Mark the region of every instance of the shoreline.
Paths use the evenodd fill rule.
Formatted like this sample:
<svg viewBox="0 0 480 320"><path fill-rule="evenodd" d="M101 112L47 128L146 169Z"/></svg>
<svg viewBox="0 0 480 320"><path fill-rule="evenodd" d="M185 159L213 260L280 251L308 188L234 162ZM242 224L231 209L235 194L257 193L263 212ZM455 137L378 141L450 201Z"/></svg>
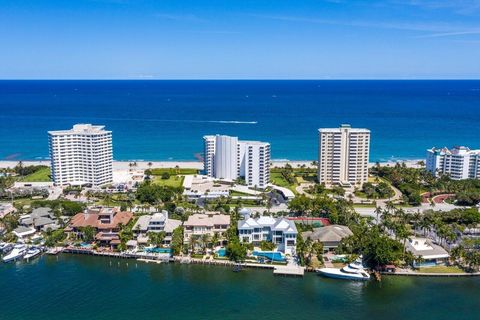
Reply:
<svg viewBox="0 0 480 320"><path fill-rule="evenodd" d="M167 263L197 265L205 265L217 267L231 267L239 264L229 260L222 260L212 259L208 260L193 258L188 258L188 263L184 262L182 257L178 256L173 256L168 259L163 260L157 257L152 257L149 259L138 258L127 254L117 253L100 253L88 250L75 250L65 248L60 254L73 255L86 255L95 258L100 257L118 259L122 260L125 259L130 259L141 262L148 263L164 264ZM441 273L409 272L401 272L394 272L396 273L384 272L380 272L380 276L414 277L446 278L480 277L480 272L466 273L468 272L458 273ZM244 262L240 264L245 268L260 269L267 270L274 270L277 265L273 264L261 264ZM305 274L317 274L314 270L305 269Z"/></svg>
<svg viewBox="0 0 480 320"><path fill-rule="evenodd" d="M203 162L199 161L139 161L113 160L113 170L140 169L144 170L151 168L174 168L177 166L183 169L185 168L203 170ZM51 164L50 160L0 160L0 169L13 168L21 161L25 166L38 165L50 166ZM312 164L312 162L317 160L292 160L284 159L274 160L276 159L270 161L272 163L271 167L282 167L289 163L293 167L304 166L308 168L316 168ZM378 162L382 166L391 166L397 163L405 163L407 167L419 168L418 161L424 161L424 159L409 159L407 160L401 160L382 162ZM377 162L370 162L368 165L370 168L376 165ZM136 163L136 166L130 167L130 163Z"/></svg>

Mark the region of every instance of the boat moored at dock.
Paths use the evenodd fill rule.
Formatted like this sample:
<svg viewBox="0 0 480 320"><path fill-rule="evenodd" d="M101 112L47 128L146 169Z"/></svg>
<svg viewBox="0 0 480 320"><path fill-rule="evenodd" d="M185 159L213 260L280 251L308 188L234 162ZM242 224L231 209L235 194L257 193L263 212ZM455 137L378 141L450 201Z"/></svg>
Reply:
<svg viewBox="0 0 480 320"><path fill-rule="evenodd" d="M318 274L322 275L326 277L338 279L353 280L362 281L366 281L370 279L370 275L365 269L362 263L360 258L342 268L321 268L316 270Z"/></svg>
<svg viewBox="0 0 480 320"><path fill-rule="evenodd" d="M16 244L13 248L13 250L7 255L2 258L3 262L5 262L5 263L17 260L23 257L25 254L27 250L27 247L23 244Z"/></svg>
<svg viewBox="0 0 480 320"><path fill-rule="evenodd" d="M39 248L35 247L30 247L26 252L24 256L23 255L23 259L28 260L26 261L36 258L34 257L38 257L41 253L42 252Z"/></svg>

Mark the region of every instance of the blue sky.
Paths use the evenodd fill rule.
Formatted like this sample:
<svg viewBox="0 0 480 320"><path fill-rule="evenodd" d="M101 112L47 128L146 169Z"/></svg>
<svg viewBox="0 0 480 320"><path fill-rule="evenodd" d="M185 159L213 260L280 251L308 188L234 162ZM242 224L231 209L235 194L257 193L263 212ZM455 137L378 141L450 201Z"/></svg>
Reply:
<svg viewBox="0 0 480 320"><path fill-rule="evenodd" d="M0 78L5 79L392 79L480 78L480 0L349 0L276 0L203 1L163 0L106 0L36 1L0 0Z"/></svg>

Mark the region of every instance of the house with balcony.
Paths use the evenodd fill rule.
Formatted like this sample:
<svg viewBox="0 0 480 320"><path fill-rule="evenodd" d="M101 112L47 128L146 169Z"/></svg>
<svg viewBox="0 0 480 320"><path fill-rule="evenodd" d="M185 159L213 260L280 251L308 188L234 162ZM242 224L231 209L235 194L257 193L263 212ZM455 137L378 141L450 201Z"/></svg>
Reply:
<svg viewBox="0 0 480 320"><path fill-rule="evenodd" d="M168 211L164 210L163 211L154 213L150 215L144 215L139 217L132 229L136 237L137 243L139 245L144 245L148 244L148 233L153 232L159 233L160 232L165 232L165 237L163 241L163 245L170 245L172 238L173 231L183 223L179 220L169 218Z"/></svg>
<svg viewBox="0 0 480 320"><path fill-rule="evenodd" d="M230 225L230 216L222 214L194 214L189 216L187 221L184 224L184 240L187 244L189 241L191 236L196 236L200 237L205 234L209 234L212 238L215 233L221 236L226 232Z"/></svg>
<svg viewBox="0 0 480 320"><path fill-rule="evenodd" d="M65 230L67 232L76 236L83 236L82 228L89 226L94 228L96 233L95 240L100 246L110 246L112 249L121 244L119 234L121 227L127 225L133 217L133 213L129 212L123 212L117 207L100 207L94 207L88 208L83 212L79 213L72 218L69 225Z"/></svg>
<svg viewBox="0 0 480 320"><path fill-rule="evenodd" d="M246 216L245 219L238 222L238 230L240 241L246 243L251 243L255 246L259 246L261 241L268 241L276 244L277 250L289 254L294 254L296 246L297 229L294 222L284 218L274 218L270 216L263 216L256 219Z"/></svg>

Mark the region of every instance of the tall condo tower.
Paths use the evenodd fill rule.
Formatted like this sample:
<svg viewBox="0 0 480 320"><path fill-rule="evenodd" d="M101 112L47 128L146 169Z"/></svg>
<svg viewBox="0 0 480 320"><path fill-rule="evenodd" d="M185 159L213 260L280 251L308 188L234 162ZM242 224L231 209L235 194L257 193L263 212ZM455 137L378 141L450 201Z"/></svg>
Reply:
<svg viewBox="0 0 480 320"><path fill-rule="evenodd" d="M351 128L351 125L341 125L341 128L323 128L319 129L319 148L318 171L318 181L328 186L334 185L349 186L359 186L368 181L368 168L370 140L370 131L366 129Z"/></svg>
<svg viewBox="0 0 480 320"><path fill-rule="evenodd" d="M265 188L268 184L270 180L270 144L265 142L255 141L244 141L240 140L236 137L221 135L204 136L204 172L207 176L219 179L232 180L243 177L247 185L253 187Z"/></svg>
<svg viewBox="0 0 480 320"><path fill-rule="evenodd" d="M112 132L104 130L104 126L97 126L89 124L75 124L71 130L48 131L52 175L55 185L61 186L90 184L96 186L107 184L112 182L112 165L113 161L112 148Z"/></svg>

